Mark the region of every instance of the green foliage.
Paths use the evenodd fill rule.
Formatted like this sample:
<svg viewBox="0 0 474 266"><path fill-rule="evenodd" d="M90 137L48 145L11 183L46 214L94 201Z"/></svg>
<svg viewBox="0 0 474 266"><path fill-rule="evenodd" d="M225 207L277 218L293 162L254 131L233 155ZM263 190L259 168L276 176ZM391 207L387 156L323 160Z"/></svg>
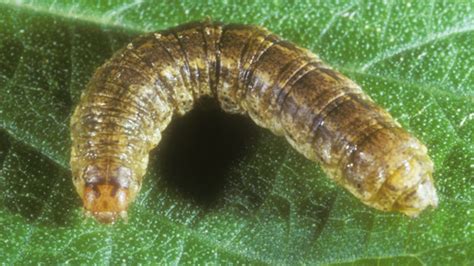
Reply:
<svg viewBox="0 0 474 266"><path fill-rule="evenodd" d="M98 4L93 1L46 1L0 2L0 261L7 264L44 263L83 263L116 264L124 262L167 264L181 263L334 264L371 264L448 265L471 264L474 257L473 226L474 91L473 58L474 4L470 1L386 1L331 1L315 3L258 0L245 3L196 3L190 0L172 4L139 1ZM263 25L284 37L316 52L326 61L362 85L368 93L428 146L436 167L435 177L440 199L439 209L426 212L416 219L376 211L366 207L326 178L318 166L306 160L281 139L241 118L203 109L179 120L167 131L161 147L154 153L142 192L131 210L129 223L105 227L82 217L79 200L72 185L68 162L70 148L68 120L82 89L94 70L116 50L140 33L161 29L188 21L209 17L216 20ZM195 152L196 148L210 148L206 156Z"/></svg>

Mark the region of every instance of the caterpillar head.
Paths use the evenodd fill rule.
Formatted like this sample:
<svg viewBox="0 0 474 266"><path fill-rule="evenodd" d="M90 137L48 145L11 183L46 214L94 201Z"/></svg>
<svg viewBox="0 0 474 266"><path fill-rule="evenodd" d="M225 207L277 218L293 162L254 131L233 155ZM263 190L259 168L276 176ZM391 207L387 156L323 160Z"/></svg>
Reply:
<svg viewBox="0 0 474 266"><path fill-rule="evenodd" d="M120 219L127 220L127 210L129 205L134 198L140 187L132 181L132 172L129 168L122 166L115 166L101 167L97 165L88 165L83 169L81 178L76 179L75 185L78 192L82 199L86 216L93 217L99 222L107 224L113 223Z"/></svg>

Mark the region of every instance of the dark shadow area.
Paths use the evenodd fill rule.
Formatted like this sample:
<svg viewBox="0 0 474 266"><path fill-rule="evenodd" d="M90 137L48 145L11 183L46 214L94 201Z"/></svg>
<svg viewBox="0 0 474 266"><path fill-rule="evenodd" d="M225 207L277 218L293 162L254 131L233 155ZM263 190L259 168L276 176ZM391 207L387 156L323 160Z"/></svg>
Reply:
<svg viewBox="0 0 474 266"><path fill-rule="evenodd" d="M256 136L257 128L248 117L240 115L232 115L224 113L217 105L213 99L203 99L196 108L185 116L174 119L165 131L158 149L152 157L158 165L159 173L164 179L165 183L174 188L184 197L205 207L210 207L214 205L224 189L231 167L241 158L245 151L245 147L252 142L252 137Z"/></svg>

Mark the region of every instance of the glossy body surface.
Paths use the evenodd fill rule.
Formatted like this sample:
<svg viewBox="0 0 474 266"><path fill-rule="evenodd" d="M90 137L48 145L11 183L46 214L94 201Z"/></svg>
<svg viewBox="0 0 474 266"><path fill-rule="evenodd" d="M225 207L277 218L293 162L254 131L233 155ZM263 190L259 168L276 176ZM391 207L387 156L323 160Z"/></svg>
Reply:
<svg viewBox="0 0 474 266"><path fill-rule="evenodd" d="M428 206L436 206L438 201L432 177L433 167L425 146L405 130L384 110L378 106L351 80L334 70L309 51L284 40L261 27L203 22L196 22L140 37L118 52L95 73L84 92L71 120L72 145L71 162L75 186L84 203L85 211L101 222L111 223L126 215L127 209L138 193L147 167L149 151L158 145L162 133L175 116L187 114L201 97L214 97L225 112L246 114L258 125L286 138L293 147L310 160L318 162L329 176L369 206L386 211L398 211L414 217Z"/></svg>

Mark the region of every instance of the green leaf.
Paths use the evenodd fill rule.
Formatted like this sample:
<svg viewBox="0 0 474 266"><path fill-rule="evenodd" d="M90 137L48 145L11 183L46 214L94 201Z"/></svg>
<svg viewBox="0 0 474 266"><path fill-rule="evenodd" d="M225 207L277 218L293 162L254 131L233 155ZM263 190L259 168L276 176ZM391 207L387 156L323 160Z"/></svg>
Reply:
<svg viewBox="0 0 474 266"><path fill-rule="evenodd" d="M116 264L121 263L186 264L223 263L248 264L370 264L449 265L472 264L474 256L473 162L474 154L474 49L474 5L472 1L375 1L329 1L321 3L274 1L231 1L225 4L184 1L171 4L140 1L99 1L48 1L0 1L0 261L7 264L56 263ZM130 212L130 222L113 226L100 225L82 216L80 200L73 188L68 162L70 147L68 121L81 91L95 69L115 51L140 33L157 30L192 20L201 20L207 17L220 21L263 25L287 39L318 53L324 60L356 81L379 103L428 146L436 167L435 177L441 205L413 220L399 214L384 213L368 208L328 180L317 165L306 160L281 139L255 126L247 119L221 113L205 104L198 110L174 122L166 132L162 144L153 154L145 184Z"/></svg>

